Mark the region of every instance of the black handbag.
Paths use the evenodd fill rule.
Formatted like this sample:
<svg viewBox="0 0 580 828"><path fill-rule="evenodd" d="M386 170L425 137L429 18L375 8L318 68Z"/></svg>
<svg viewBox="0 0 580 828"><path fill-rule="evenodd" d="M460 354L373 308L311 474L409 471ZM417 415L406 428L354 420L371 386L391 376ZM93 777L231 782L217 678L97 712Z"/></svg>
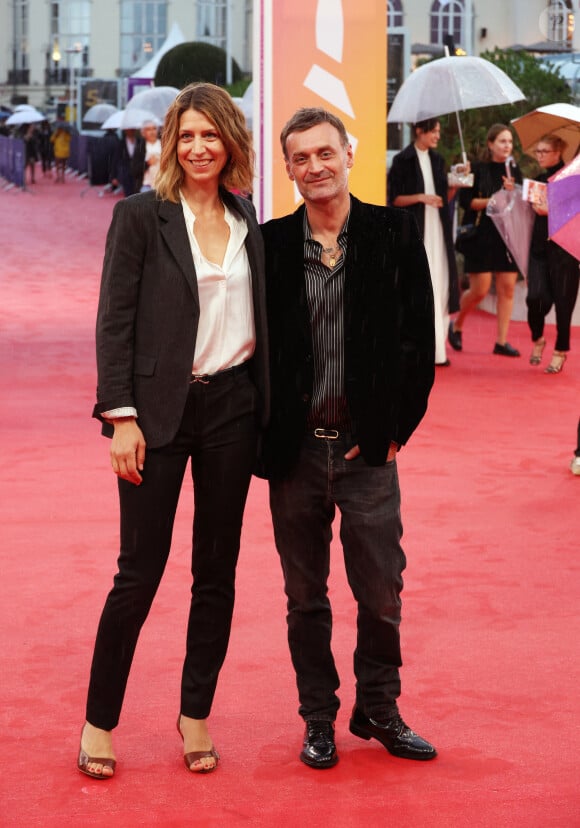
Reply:
<svg viewBox="0 0 580 828"><path fill-rule="evenodd" d="M455 247L456 251L466 257L472 255L476 250L478 235L478 230L481 219L481 211L479 211L476 218L475 222L463 225L458 228L455 243Z"/></svg>

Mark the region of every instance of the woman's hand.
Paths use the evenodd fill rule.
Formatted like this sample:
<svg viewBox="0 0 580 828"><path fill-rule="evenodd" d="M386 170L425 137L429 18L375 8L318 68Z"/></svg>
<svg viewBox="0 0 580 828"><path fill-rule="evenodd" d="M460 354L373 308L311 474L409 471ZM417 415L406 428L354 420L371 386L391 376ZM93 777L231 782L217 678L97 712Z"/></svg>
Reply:
<svg viewBox="0 0 580 828"><path fill-rule="evenodd" d="M421 199L425 205L440 208L443 206L443 201L441 197L437 195L425 194L421 194Z"/></svg>
<svg viewBox="0 0 580 828"><path fill-rule="evenodd" d="M136 485L140 485L142 481L141 473L144 467L146 443L143 434L134 417L126 417L113 420L114 430L110 452L111 462L114 473L118 476Z"/></svg>
<svg viewBox="0 0 580 828"><path fill-rule="evenodd" d="M506 176L502 176L503 184L503 188L510 191L514 190L515 184L515 179L511 177Z"/></svg>

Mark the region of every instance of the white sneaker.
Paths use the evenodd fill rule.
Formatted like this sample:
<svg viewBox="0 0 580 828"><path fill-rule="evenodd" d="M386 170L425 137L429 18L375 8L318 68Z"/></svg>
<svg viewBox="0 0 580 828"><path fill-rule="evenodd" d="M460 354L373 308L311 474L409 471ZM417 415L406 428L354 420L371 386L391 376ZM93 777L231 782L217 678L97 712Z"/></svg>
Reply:
<svg viewBox="0 0 580 828"><path fill-rule="evenodd" d="M580 475L580 456L574 456L570 464L570 469L574 475Z"/></svg>

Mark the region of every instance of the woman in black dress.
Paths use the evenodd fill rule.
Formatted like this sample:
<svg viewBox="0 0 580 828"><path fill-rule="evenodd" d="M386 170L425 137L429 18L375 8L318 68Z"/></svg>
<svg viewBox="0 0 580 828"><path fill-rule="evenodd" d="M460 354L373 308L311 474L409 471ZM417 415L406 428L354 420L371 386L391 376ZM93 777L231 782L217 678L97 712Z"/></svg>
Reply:
<svg viewBox="0 0 580 828"><path fill-rule="evenodd" d="M465 209L464 224L478 223L477 240L473 253L465 258L465 271L469 277L469 289L462 294L459 313L449 326L448 341L455 350L462 350L462 332L464 320L468 313L476 308L488 293L494 276L497 295L497 339L493 350L494 354L512 357L520 356L520 352L507 342L507 334L512 311L515 285L518 277L518 270L514 260L490 217L486 215L486 208L491 196L500 189L513 190L515 184L522 182L521 172L512 159L513 139L510 129L502 124L495 124L488 130L486 155L483 161L474 167L474 186L460 192L460 205Z"/></svg>
<svg viewBox="0 0 580 828"><path fill-rule="evenodd" d="M528 320L533 346L529 364L540 365L546 341L544 335L545 318L553 304L555 308L557 336L551 361L544 371L549 374L559 373L563 368L570 346L571 321L578 293L579 279L579 262L560 246L548 239L548 204L532 204L536 213L531 242L528 272L528 291L526 299L528 310ZM535 151L538 162L545 171L535 179L544 183L564 165L562 154L566 148L565 142L556 135L545 135L538 141Z"/></svg>

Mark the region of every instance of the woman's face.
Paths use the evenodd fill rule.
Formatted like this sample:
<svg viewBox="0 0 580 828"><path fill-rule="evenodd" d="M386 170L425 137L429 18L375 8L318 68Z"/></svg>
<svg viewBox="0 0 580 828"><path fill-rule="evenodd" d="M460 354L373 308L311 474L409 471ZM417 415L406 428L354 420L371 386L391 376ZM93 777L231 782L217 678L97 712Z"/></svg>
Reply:
<svg viewBox="0 0 580 828"><path fill-rule="evenodd" d="M560 162L561 158L560 152L552 147L549 142L540 141L534 151L537 161L542 168L549 168L556 165Z"/></svg>
<svg viewBox="0 0 580 828"><path fill-rule="evenodd" d="M506 129L501 131L494 140L487 143L492 156L492 160L496 162L505 162L512 153L513 147L513 139L510 130Z"/></svg>
<svg viewBox="0 0 580 828"><path fill-rule="evenodd" d="M436 123L435 127L429 131L424 131L420 129L417 129L415 142L420 149L435 149L439 143L440 137L440 124Z"/></svg>
<svg viewBox="0 0 580 828"><path fill-rule="evenodd" d="M220 175L228 160L228 153L215 124L199 111L192 109L188 109L181 116L179 126L177 145L177 159L184 172L184 180L183 184L185 188L210 185L217 187Z"/></svg>

